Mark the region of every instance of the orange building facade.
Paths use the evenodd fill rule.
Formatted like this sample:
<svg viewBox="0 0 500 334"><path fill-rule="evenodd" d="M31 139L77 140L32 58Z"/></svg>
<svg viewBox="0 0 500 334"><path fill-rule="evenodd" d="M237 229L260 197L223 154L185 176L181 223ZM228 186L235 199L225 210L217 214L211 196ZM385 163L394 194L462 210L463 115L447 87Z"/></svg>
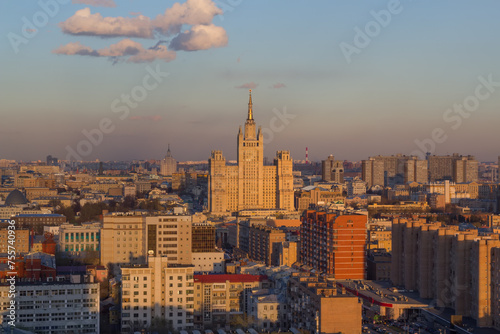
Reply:
<svg viewBox="0 0 500 334"><path fill-rule="evenodd" d="M302 217L300 262L322 272L332 275L337 279L365 279L366 273L366 229L367 217L363 215L353 214L348 214L344 215L339 212L331 212L311 210L306 210Z"/></svg>

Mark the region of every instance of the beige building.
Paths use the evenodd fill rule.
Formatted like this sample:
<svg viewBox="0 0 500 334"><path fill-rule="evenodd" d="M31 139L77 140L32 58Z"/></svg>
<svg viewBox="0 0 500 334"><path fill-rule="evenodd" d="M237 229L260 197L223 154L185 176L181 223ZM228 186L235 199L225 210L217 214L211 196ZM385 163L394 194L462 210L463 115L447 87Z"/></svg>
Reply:
<svg viewBox="0 0 500 334"><path fill-rule="evenodd" d="M478 163L474 156L462 156L456 153L452 154L454 155L440 156L431 155L427 157L429 169L429 181L432 182L446 180L453 181L459 183L473 182L478 181Z"/></svg>
<svg viewBox="0 0 500 334"><path fill-rule="evenodd" d="M282 230L264 225L251 225L249 231L249 239L248 254L250 258L256 261L260 261L264 263L268 266L275 265L279 265L281 244L286 241L286 233Z"/></svg>
<svg viewBox="0 0 500 334"><path fill-rule="evenodd" d="M107 213L103 215L103 223L101 233L101 265L107 266L109 264L119 265L124 264L141 264L145 263L146 249L145 231L146 219L144 215L133 215L125 213ZM115 272L119 269L115 267Z"/></svg>
<svg viewBox="0 0 500 334"><path fill-rule="evenodd" d="M122 280L122 295L121 299L122 313L122 333L129 333L132 329L139 331L144 328L150 326L153 318L166 321L167 325L177 331L185 329L193 329L194 292L194 285L193 266L170 263L166 257L148 257L148 265L138 266L122 266L121 270Z"/></svg>
<svg viewBox="0 0 500 334"><path fill-rule="evenodd" d="M362 160L362 180L366 182L369 189L370 188L376 185L380 186L384 186L385 183L384 178L384 162L373 158L369 158L369 160Z"/></svg>
<svg viewBox="0 0 500 334"><path fill-rule="evenodd" d="M146 226L147 232L146 236L147 242L147 250L148 254L156 256L163 256L167 257L169 262L174 263L191 264L192 238L192 227L191 216L187 215L170 215L168 216L160 216L146 217Z"/></svg>
<svg viewBox="0 0 500 334"><path fill-rule="evenodd" d="M57 196L57 189L53 189L42 187L39 187L35 188L27 188L25 189L26 193L26 197L29 201L33 201L34 199L42 197L46 197Z"/></svg>
<svg viewBox="0 0 500 334"><path fill-rule="evenodd" d="M0 230L0 254L4 253L7 254L9 249L9 246L14 247L16 254L23 253L30 253L30 245L29 241L30 235L30 230L26 229L17 229L9 234L8 228L4 228Z"/></svg>
<svg viewBox="0 0 500 334"><path fill-rule="evenodd" d="M316 333L343 333L360 334L362 331L362 303L358 301L358 297L352 295L346 294L343 290L338 288L335 282L326 280L321 277L314 276L304 273L293 273L288 282L287 303L290 307L287 311L288 316L287 323L292 327Z"/></svg>
<svg viewBox="0 0 500 334"><path fill-rule="evenodd" d="M228 274L224 275L195 275L194 282L195 288L194 299L195 311L194 309L195 321L195 327L202 330L206 325L207 328L229 324L238 318L243 319L245 315L249 313L248 306L249 297L251 289L265 289L269 287L267 276L242 274Z"/></svg>
<svg viewBox="0 0 500 334"><path fill-rule="evenodd" d="M330 155L327 159L322 161L322 179L327 182L344 183L344 170L343 161L335 160L334 156Z"/></svg>
<svg viewBox="0 0 500 334"><path fill-rule="evenodd" d="M220 151L213 151L209 160L208 201L209 212L220 214L226 214L246 209L280 209L286 211L294 211L292 161L289 151L278 151L274 160L274 166L264 166L264 140L261 128L257 131L252 108L251 90L248 108L248 115L243 132L240 126L237 141L237 166L226 165L226 160Z"/></svg>
<svg viewBox="0 0 500 334"><path fill-rule="evenodd" d="M285 242L279 243L278 246L279 262L274 265L281 266L285 266L292 267L293 264L298 261L299 250L298 247L298 242L286 241Z"/></svg>
<svg viewBox="0 0 500 334"><path fill-rule="evenodd" d="M498 313L494 314L496 306L494 298L496 292L493 286L497 285L494 277L499 274L494 272L497 261L493 255L500 246L499 234L495 234L479 236L477 230L459 231L457 226L443 226L439 222L428 223L423 219L412 221L398 218L393 220L393 246L391 272L391 280L394 285L401 286L409 290L417 290L421 298L435 299L438 307L448 307L454 309L456 314L471 317L475 319L479 327L490 327L494 325L494 320Z"/></svg>
<svg viewBox="0 0 500 334"><path fill-rule="evenodd" d="M340 204L344 204L344 197L341 191L337 191L333 189L328 189L318 186L306 186L299 191L295 192L294 196L295 204L295 208L300 212L309 209L311 205L321 205Z"/></svg>
<svg viewBox="0 0 500 334"><path fill-rule="evenodd" d="M404 183L407 184L413 182L417 182L425 185L428 181L428 162L425 160L420 160L416 157L412 157L404 162Z"/></svg>
<svg viewBox="0 0 500 334"><path fill-rule="evenodd" d="M500 284L492 284L492 294L491 296L492 304L493 326L495 329L500 331ZM492 263L491 268L492 272L491 281L494 282L500 282L500 247L492 249L491 258L492 256Z"/></svg>
<svg viewBox="0 0 500 334"><path fill-rule="evenodd" d="M160 174L164 176L170 176L175 173L177 172L177 162L172 156L170 149L170 145L168 145L168 148L167 153L165 157L161 162L160 167Z"/></svg>
<svg viewBox="0 0 500 334"><path fill-rule="evenodd" d="M249 304L247 308L249 317L252 319L252 327L262 330L269 331L282 329L288 327L286 323L287 314L287 307L285 297L272 293L267 289L253 289L248 299Z"/></svg>

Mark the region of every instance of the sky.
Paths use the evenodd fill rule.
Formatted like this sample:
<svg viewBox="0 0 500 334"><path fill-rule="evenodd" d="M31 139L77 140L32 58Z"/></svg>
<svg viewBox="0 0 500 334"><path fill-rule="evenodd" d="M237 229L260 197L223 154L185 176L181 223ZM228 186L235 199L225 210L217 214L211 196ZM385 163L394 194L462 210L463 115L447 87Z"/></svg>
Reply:
<svg viewBox="0 0 500 334"><path fill-rule="evenodd" d="M205 0L170 1L106 0L56 0L22 1L7 0L0 3L0 159L43 160L49 154L61 159L102 160L162 159L169 145L176 160L207 160L212 150L222 150L227 159L235 159L238 128L247 118L248 89L252 89L254 118L265 134L265 157L272 158L277 150L290 150L293 159L304 159L307 146L310 160L319 161L332 154L339 160L361 160L373 155L410 154L422 155L428 151L438 155L457 153L475 155L479 161L495 161L499 155L500 47L498 40L500 2L493 0L476 1L394 0L387 1Z"/></svg>

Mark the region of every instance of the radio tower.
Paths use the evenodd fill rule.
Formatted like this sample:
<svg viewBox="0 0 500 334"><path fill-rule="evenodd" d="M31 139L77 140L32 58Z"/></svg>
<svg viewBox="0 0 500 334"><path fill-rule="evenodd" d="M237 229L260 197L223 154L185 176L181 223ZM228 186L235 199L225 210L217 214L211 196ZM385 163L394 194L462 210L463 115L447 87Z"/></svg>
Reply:
<svg viewBox="0 0 500 334"><path fill-rule="evenodd" d="M309 164L308 155L308 147L306 147L305 162L307 164Z"/></svg>

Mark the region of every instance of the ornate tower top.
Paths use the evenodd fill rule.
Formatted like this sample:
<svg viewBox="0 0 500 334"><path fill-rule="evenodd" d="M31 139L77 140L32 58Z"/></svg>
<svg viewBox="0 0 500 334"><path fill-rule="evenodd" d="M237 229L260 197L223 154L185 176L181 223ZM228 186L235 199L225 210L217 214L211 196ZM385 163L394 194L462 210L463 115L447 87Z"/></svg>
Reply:
<svg viewBox="0 0 500 334"><path fill-rule="evenodd" d="M168 144L168 148L166 157L171 157L172 156L171 153L170 148L170 144Z"/></svg>
<svg viewBox="0 0 500 334"><path fill-rule="evenodd" d="M249 96L248 111L248 116L247 120L253 120L252 103L252 98L251 94L252 90L250 88L249 92Z"/></svg>

